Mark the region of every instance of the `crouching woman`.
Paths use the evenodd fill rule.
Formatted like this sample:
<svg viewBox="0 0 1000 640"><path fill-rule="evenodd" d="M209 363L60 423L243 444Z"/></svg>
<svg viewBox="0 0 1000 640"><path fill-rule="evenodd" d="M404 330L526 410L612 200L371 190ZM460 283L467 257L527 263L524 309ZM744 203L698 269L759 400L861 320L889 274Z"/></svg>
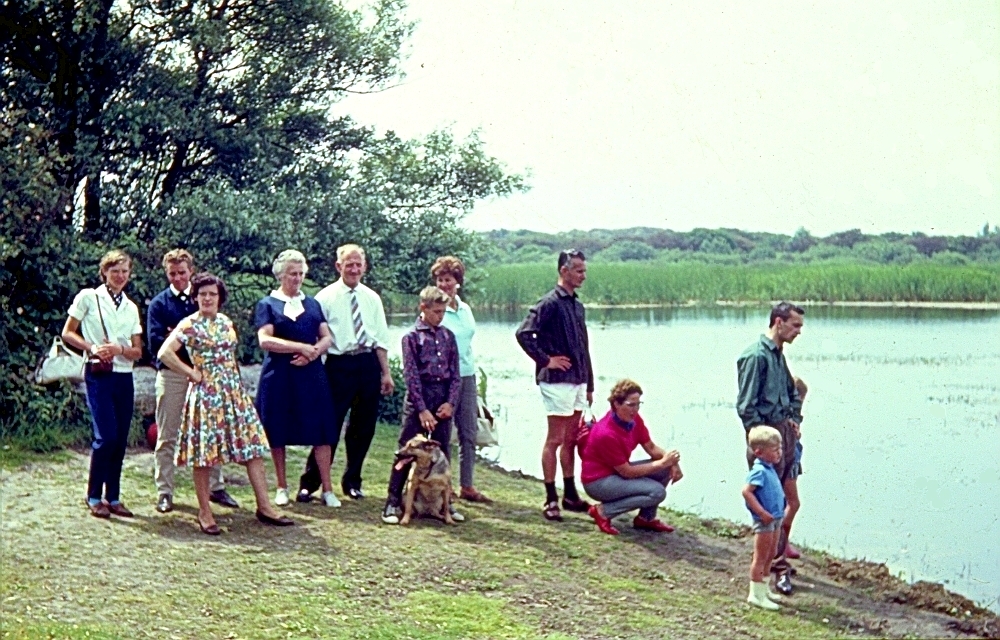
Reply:
<svg viewBox="0 0 1000 640"><path fill-rule="evenodd" d="M609 398L611 410L591 427L581 450L582 468L581 478L585 492L599 503L591 506L588 512L602 532L611 535L620 533L610 521L617 516L638 508L638 514L633 521L633 528L658 532L670 532L674 529L656 518L658 506L665 500L667 484L681 480L683 475L679 466L680 453L675 450L665 451L653 442L639 412L642 390L636 382L625 378L614 385ZM644 461L630 462L631 454L638 445L651 457Z"/></svg>

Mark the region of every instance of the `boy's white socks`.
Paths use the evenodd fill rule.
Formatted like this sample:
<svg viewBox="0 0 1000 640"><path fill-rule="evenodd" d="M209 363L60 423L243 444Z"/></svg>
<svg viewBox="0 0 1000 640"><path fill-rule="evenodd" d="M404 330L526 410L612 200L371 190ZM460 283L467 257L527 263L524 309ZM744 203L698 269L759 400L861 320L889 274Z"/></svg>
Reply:
<svg viewBox="0 0 1000 640"><path fill-rule="evenodd" d="M749 587L749 594L747 600L748 603L766 610L775 611L781 609L776 603L771 601L768 597L768 586L766 582L759 582L751 581Z"/></svg>

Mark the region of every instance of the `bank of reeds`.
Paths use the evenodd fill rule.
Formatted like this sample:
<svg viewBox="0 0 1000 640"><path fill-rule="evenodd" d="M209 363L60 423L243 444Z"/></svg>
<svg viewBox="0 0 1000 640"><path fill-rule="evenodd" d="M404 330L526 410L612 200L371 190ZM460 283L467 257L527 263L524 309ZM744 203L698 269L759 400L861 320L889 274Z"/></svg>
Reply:
<svg viewBox="0 0 1000 640"><path fill-rule="evenodd" d="M695 263L594 263L588 264L588 279L580 294L586 303L617 305L642 304L682 304L690 302L790 300L884 302L994 302L1000 300L1000 267L981 265L950 266L928 263L915 263L903 266L850 263L723 265ZM487 266L485 278L475 284L482 291L475 301L480 306L504 308L531 304L555 284L556 266L549 264L498 265Z"/></svg>

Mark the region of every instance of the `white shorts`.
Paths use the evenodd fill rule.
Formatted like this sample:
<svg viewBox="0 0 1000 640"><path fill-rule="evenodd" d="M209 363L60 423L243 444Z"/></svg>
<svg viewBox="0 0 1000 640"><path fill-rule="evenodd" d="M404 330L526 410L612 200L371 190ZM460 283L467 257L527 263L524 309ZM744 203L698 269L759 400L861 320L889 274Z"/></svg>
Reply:
<svg viewBox="0 0 1000 640"><path fill-rule="evenodd" d="M543 383L538 384L542 395L543 404L547 415L571 417L576 411L582 411L588 407L587 396L587 384L559 383Z"/></svg>

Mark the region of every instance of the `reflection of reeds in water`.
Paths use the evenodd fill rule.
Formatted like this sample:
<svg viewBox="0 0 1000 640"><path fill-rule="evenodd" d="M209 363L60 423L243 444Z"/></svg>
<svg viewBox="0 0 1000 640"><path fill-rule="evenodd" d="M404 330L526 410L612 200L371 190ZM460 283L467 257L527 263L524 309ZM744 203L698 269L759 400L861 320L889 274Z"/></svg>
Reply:
<svg viewBox="0 0 1000 640"><path fill-rule="evenodd" d="M895 302L986 302L1000 300L1000 268L982 265L948 266L926 263L916 263L904 266L869 264L803 264L714 265L695 263L590 263L588 267L588 278L579 295L586 303L619 305L636 304L683 304L693 301L769 301L781 299L823 301ZM552 264L528 264L524 265L491 265L478 283L481 293L475 302L481 306L508 308L532 303L552 287L557 275Z"/></svg>
<svg viewBox="0 0 1000 640"><path fill-rule="evenodd" d="M873 356L862 353L834 354L814 354L796 355L796 360L819 363L826 362L847 362L867 364L938 366L946 366L967 365L988 360L1000 359L1000 354L984 353L972 356L901 356L897 357Z"/></svg>

